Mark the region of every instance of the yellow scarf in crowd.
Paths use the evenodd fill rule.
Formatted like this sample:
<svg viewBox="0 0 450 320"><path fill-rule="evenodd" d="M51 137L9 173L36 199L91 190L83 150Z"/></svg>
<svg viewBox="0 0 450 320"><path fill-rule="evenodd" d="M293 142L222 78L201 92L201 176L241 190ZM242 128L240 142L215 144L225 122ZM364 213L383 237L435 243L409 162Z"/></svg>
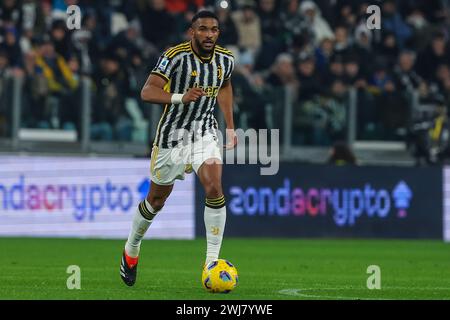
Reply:
<svg viewBox="0 0 450 320"><path fill-rule="evenodd" d="M64 87L62 84L56 81L54 73L50 66L49 66L41 56L36 57L36 64L42 68L44 76L48 81L49 89L56 92L61 91ZM74 89L78 86L78 82L73 75L72 71L69 68L65 60L61 55L57 55L56 60L59 68L63 76L70 88L70 89Z"/></svg>

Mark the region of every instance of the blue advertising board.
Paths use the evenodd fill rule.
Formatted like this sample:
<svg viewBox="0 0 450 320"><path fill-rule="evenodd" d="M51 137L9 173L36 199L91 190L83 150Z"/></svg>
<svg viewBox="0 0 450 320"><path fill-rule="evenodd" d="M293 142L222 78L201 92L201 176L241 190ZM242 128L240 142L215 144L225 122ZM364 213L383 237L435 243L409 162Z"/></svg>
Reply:
<svg viewBox="0 0 450 320"><path fill-rule="evenodd" d="M257 165L232 165L224 166L223 185L227 203L227 220L225 236L250 237L344 237L383 238L442 238L442 213L443 209L442 182L442 168L360 167L305 165L294 163L281 163L279 172L272 176L262 176ZM201 185L196 183L196 236L204 236L203 214L204 196Z"/></svg>
<svg viewBox="0 0 450 320"><path fill-rule="evenodd" d="M0 160L0 237L16 236L39 237L111 238L127 239L133 216L139 203L146 197L150 184L148 176L150 163L145 159L108 158L16 156L12 157L2 156ZM174 239L191 239L195 237L194 204L194 175L188 175L185 180L177 182L170 197L166 203L163 214L157 216L145 238Z"/></svg>

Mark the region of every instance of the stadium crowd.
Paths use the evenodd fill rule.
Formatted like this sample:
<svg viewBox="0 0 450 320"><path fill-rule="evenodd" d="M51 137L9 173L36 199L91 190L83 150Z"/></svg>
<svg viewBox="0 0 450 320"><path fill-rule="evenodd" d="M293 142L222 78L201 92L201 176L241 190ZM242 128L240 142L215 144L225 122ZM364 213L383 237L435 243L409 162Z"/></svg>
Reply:
<svg viewBox="0 0 450 320"><path fill-rule="evenodd" d="M236 120L239 127L266 128L282 128L284 88L291 87L293 106L293 142L297 144L327 145L346 138L350 92L356 92L357 110L357 136L361 139L399 140L411 121L411 92L417 92L421 102L450 107L450 0L313 0L242 0L226 1L204 0L41 0L2 0L0 6L0 135L7 135L10 92L5 75L23 76L24 80L22 127L80 130L81 76L92 78L92 113L91 137L95 140L134 140L133 132L138 116L149 118L151 107L140 101L140 90L162 51L172 45L188 39L187 29L195 12L201 8L212 8L219 16L221 31L219 43L235 53L236 65L233 81L236 105ZM78 4L82 13L81 30L68 30L66 26L66 7ZM381 29L368 30L366 7L374 4L381 8Z"/></svg>

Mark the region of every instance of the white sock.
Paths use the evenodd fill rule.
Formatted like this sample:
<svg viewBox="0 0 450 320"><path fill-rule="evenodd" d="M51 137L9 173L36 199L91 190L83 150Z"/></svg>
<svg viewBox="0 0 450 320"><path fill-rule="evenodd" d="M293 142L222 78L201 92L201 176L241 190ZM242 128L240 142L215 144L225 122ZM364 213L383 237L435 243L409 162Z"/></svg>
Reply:
<svg viewBox="0 0 450 320"><path fill-rule="evenodd" d="M131 230L129 234L128 239L125 245L125 251L128 256L133 258L138 257L140 249L140 245L143 238L146 232L151 224L153 219L158 211L152 208L150 204L147 200L143 200L139 205L134 215Z"/></svg>
<svg viewBox="0 0 450 320"><path fill-rule="evenodd" d="M207 198L206 201L204 216L204 220L206 232L207 245L206 258L206 265L212 261L218 259L221 247L226 219L226 211L225 200L224 195L220 197L215 199L211 199Z"/></svg>

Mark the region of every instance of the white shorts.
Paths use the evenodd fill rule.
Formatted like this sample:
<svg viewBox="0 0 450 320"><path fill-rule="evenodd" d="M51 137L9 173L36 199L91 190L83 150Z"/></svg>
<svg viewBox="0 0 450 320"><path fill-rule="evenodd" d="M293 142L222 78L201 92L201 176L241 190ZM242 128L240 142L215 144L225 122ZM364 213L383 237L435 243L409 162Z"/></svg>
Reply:
<svg viewBox="0 0 450 320"><path fill-rule="evenodd" d="M189 172L191 167L197 174L201 165L205 162L217 162L222 163L222 152L219 146L218 140L216 136L211 134L207 134L203 138L196 141L185 146L178 146L173 148L163 149L156 146L153 147L151 156L150 177L151 181L159 185L173 185L176 179L184 180L185 176L185 172Z"/></svg>

